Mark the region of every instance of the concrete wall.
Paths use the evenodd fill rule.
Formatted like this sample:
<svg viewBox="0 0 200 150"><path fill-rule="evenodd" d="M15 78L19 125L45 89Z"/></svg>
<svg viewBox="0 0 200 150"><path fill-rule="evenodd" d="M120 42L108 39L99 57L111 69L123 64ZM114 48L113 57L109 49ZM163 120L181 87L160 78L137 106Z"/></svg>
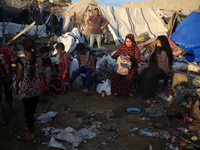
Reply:
<svg viewBox="0 0 200 150"><path fill-rule="evenodd" d="M200 9L200 0L149 0L145 1L131 2L129 2L121 3L121 7L154 7L158 9L175 10L191 10Z"/></svg>

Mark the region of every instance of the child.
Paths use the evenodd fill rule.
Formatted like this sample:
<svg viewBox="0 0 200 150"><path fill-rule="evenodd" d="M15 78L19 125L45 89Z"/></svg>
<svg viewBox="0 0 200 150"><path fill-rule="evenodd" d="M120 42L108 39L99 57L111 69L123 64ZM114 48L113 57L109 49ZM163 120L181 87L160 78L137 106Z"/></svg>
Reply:
<svg viewBox="0 0 200 150"><path fill-rule="evenodd" d="M89 94L89 90L90 82L91 75L94 76L95 74L95 64L93 58L93 57L90 51L88 51L83 43L79 43L79 45L78 43L75 49L78 51L79 55L79 61L78 59L79 65L79 69L77 70L66 84L67 87L69 87L76 78L82 73L86 73L85 85L85 89L81 92L87 93L85 94Z"/></svg>
<svg viewBox="0 0 200 150"><path fill-rule="evenodd" d="M62 90L61 94L63 95L66 94L67 90L66 92L66 88L65 83L68 81L70 76L69 71L69 59L67 54L64 50L65 48L63 43L57 43L56 48L56 49L60 55L59 60L59 65L58 80L62 81L61 82L61 86Z"/></svg>
<svg viewBox="0 0 200 150"><path fill-rule="evenodd" d="M53 70L54 74L57 74L52 63L51 59L49 57L49 51L50 51L48 47L44 46L45 47L41 47L40 50L41 57L43 62L43 66L46 77L46 83L47 91L49 91L49 84L51 81L51 74Z"/></svg>
<svg viewBox="0 0 200 150"><path fill-rule="evenodd" d="M5 78L5 75L4 75L2 70L0 66L0 120L1 118L0 122L4 125L8 123L4 120L3 108L1 103L2 101L2 94L1 96L2 90L2 79Z"/></svg>
<svg viewBox="0 0 200 150"><path fill-rule="evenodd" d="M38 103L39 97L40 91L41 93L42 81L42 76L45 77L42 65L42 61L40 58L36 57L36 45L33 39L24 39L22 43L23 48L23 52L25 55L25 57L21 57L19 60L18 64L18 68L15 86L15 91L16 95L18 95L20 89L20 95L23 101L23 103L25 111L25 116L26 122L28 129L29 132L25 135L28 140L34 140L35 136L34 133L35 129L34 124L34 114ZM19 87L19 83L21 80L21 90Z"/></svg>
<svg viewBox="0 0 200 150"><path fill-rule="evenodd" d="M2 81L4 88L5 96L5 100L7 104L8 102L9 108L9 113L12 113L13 111L13 101L12 92L12 88L10 88L12 84L12 63L16 63L17 59L17 57L12 51L9 47L5 46L4 47L1 40L0 43L0 64L1 68L4 73L6 77Z"/></svg>

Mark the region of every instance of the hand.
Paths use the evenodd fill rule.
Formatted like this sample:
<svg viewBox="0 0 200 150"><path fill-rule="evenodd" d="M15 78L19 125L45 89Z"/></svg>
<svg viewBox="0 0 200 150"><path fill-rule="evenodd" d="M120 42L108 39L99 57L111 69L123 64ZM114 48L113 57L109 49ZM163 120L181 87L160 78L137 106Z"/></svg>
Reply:
<svg viewBox="0 0 200 150"><path fill-rule="evenodd" d="M19 95L19 90L20 90L19 86L16 86L15 89L15 94L18 95Z"/></svg>
<svg viewBox="0 0 200 150"><path fill-rule="evenodd" d="M102 31L104 27L101 27L101 29Z"/></svg>
<svg viewBox="0 0 200 150"><path fill-rule="evenodd" d="M89 26L90 29L92 29L92 26Z"/></svg>
<svg viewBox="0 0 200 150"><path fill-rule="evenodd" d="M130 59L130 56L126 54L126 57Z"/></svg>

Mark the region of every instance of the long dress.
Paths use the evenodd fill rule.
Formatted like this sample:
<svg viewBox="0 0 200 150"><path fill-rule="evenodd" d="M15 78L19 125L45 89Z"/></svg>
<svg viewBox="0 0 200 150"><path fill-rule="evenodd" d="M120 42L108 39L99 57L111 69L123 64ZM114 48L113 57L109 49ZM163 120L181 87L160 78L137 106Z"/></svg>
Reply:
<svg viewBox="0 0 200 150"><path fill-rule="evenodd" d="M112 75L111 86L111 91L113 94L115 93L119 95L128 95L130 94L130 90L134 81L135 77L137 74L137 65L140 61L140 52L137 45L134 40L134 38L132 39L133 43L131 47L127 47L125 43L119 47L114 56L115 60L116 59L122 54L126 55L127 54L129 55L132 62L132 65L131 70L130 70L128 75L120 75L116 73L113 71ZM133 37L132 35L131 37Z"/></svg>
<svg viewBox="0 0 200 150"><path fill-rule="evenodd" d="M169 63L169 59L165 51L161 51L160 54L155 54L155 48L149 56L149 60L148 63L139 68L138 69L138 93L140 93L143 98L149 98L153 96L156 90L158 83L160 79L164 79L164 83L166 84L168 80L168 76L170 69Z"/></svg>

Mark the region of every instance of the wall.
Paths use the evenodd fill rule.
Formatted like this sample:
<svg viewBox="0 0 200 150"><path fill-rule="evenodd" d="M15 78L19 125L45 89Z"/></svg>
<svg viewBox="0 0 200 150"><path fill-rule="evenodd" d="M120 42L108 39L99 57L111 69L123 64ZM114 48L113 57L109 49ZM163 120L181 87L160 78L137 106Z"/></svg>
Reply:
<svg viewBox="0 0 200 150"><path fill-rule="evenodd" d="M158 9L175 10L191 10L200 9L200 0L149 0L145 1L131 2L121 3L121 7L154 7Z"/></svg>

